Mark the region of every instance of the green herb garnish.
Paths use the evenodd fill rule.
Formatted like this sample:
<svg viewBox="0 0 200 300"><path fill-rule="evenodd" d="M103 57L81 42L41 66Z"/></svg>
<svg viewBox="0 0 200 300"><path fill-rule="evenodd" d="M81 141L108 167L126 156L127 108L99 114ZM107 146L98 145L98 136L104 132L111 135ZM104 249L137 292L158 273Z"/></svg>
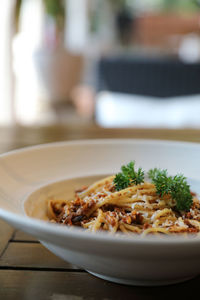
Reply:
<svg viewBox="0 0 200 300"><path fill-rule="evenodd" d="M180 211L188 211L193 203L192 196L190 191L190 187L187 182L185 177L181 174L173 176L168 176L166 168L163 170L155 168L149 170L147 174L152 181L155 185L157 194L161 197L170 194L173 200L175 201L176 209ZM140 184L144 182L144 172L140 167L136 172L135 167L135 161L131 161L130 163L121 167L121 172L116 175L113 181L115 186L115 190L119 191L128 187L135 184L136 185Z"/></svg>
<svg viewBox="0 0 200 300"><path fill-rule="evenodd" d="M149 177L155 185L156 186L157 194L162 197L167 194L171 194L172 199L174 199L176 203L176 206L177 210L188 211L190 208L192 204L192 196L190 191L190 187L187 183L186 179L182 174L178 175L173 176L175 177L169 176L167 174L167 170L161 170L156 168L154 169L149 170L148 175Z"/></svg>
<svg viewBox="0 0 200 300"><path fill-rule="evenodd" d="M144 182L144 173L140 167L137 172L135 169L135 163L136 162L132 161L130 163L125 166L122 166L121 169L122 172L121 172L117 174L116 175L114 179L115 189L118 191L126 188L132 185L132 184L136 184L136 185L141 183Z"/></svg>

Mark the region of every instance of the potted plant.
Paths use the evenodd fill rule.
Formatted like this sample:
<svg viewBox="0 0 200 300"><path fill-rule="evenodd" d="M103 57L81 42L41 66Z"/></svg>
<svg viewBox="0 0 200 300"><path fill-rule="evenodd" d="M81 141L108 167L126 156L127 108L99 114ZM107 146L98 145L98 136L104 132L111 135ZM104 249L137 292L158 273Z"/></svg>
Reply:
<svg viewBox="0 0 200 300"><path fill-rule="evenodd" d="M35 81L33 88L35 97L40 101L52 103L65 102L69 100L71 89L78 83L81 74L83 59L82 55L73 53L68 49L64 38L66 23L66 0L16 0L15 18L16 22L16 32L14 44L14 60L16 80L19 90L23 90L19 86L24 85L24 78L30 76L30 81ZM19 97L25 97L25 94ZM24 62L26 57L27 63ZM36 88L38 91L36 96Z"/></svg>

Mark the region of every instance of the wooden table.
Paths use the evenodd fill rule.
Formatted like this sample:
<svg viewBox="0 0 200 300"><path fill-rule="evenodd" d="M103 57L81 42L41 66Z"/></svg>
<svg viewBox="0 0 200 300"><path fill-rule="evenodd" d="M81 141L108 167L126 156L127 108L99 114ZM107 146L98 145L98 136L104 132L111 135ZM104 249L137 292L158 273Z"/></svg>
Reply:
<svg viewBox="0 0 200 300"><path fill-rule="evenodd" d="M9 299L16 300L20 299L65 300L100 299L104 300L113 299L186 299L193 296L196 290L199 296L200 277L195 278L187 282L169 286L161 287L134 287L116 284L99 279L76 267L58 258L43 247L37 240L26 234L14 229L1 220L0 223L0 299L5 300ZM64 140L103 138L146 138L157 139L178 140L196 142L200 142L200 130L179 130L125 129L103 129L93 125L80 126L57 126L38 128L26 128L22 127L8 128L0 128L0 153L13 149L31 145Z"/></svg>

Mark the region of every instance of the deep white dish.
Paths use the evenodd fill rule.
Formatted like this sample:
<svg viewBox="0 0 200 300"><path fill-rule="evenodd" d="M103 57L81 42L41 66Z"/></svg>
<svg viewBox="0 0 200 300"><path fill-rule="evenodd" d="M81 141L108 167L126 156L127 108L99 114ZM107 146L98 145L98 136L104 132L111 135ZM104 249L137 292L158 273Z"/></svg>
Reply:
<svg viewBox="0 0 200 300"><path fill-rule="evenodd" d="M92 180L92 176L102 176L118 172L121 165L127 163L132 160L136 160L136 164L146 170L154 167L167 168L169 173L173 175L181 173L188 177L193 191L200 193L200 174L199 170L200 164L200 144L163 141L143 140L116 140L101 140L66 142L35 146L11 152L0 156L0 217L17 228L35 236L50 250L58 256L87 270L97 276L115 282L136 285L162 285L180 282L198 275L200 271L200 238L171 237L161 238L115 236L98 233L94 234L78 228L71 228L26 216L34 214L35 202L40 203L41 209L37 213L37 217L44 218L45 207L44 202L46 197L63 197L67 199L80 181ZM65 184L69 180L70 184Z"/></svg>

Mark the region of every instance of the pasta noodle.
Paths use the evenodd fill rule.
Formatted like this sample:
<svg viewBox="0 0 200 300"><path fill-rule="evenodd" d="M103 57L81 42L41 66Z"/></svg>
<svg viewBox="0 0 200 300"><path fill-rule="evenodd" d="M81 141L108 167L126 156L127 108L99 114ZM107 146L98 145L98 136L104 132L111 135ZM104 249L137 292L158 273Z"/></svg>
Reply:
<svg viewBox="0 0 200 300"><path fill-rule="evenodd" d="M113 182L114 176L109 176L89 186L76 191L74 199L70 201L62 200L49 200L47 209L48 211L48 216L51 221L70 226L80 226L92 232L101 230L113 233L120 232L127 234L139 234L143 236L150 234L170 234L191 233L195 234L200 232L200 202L196 194L192 194L193 198L193 203L189 211L177 211L175 202L169 193L161 197L156 192L156 188L153 183L146 181L137 185L133 185L116 192L115 186Z"/></svg>

